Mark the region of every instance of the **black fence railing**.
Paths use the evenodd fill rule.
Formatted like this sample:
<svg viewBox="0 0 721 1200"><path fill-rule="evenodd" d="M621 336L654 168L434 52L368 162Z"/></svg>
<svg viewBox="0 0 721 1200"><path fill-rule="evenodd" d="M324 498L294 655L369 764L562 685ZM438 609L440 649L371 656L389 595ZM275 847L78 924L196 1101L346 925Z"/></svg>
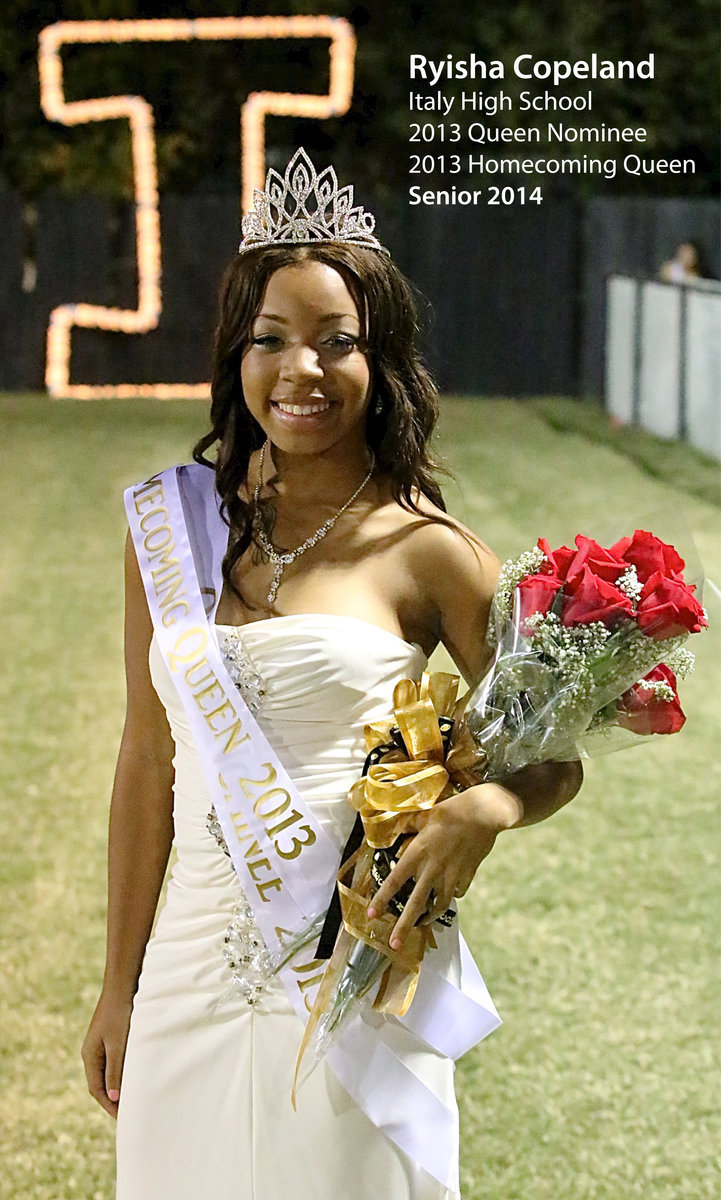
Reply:
<svg viewBox="0 0 721 1200"><path fill-rule="evenodd" d="M385 214L364 197L377 216L381 238L429 302L431 316L424 336L426 355L444 391L462 394L599 396L603 393L605 280L610 272L654 273L679 241L694 239L718 256L719 208L713 199L653 200L595 199L584 204L562 198L545 200L541 205L404 206ZM41 389L44 385L46 333L50 314L57 305L83 302L134 308L138 299L132 207L95 196L46 195L33 205L8 192L0 193L3 251L0 278L0 389ZM165 195L161 201L163 307L158 328L144 335L75 329L72 334L71 381L106 384L207 380L218 281L238 241L239 201L234 194ZM711 258L709 265L716 275L721 265Z"/></svg>

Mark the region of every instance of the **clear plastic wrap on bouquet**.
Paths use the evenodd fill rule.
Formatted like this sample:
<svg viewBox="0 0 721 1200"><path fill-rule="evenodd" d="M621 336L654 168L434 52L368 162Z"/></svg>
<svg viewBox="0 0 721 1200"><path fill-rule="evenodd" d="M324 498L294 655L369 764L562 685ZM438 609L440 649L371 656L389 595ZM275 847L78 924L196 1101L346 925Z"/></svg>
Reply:
<svg viewBox="0 0 721 1200"><path fill-rule="evenodd" d="M517 592L513 600L513 614L510 619L496 622L497 638L491 663L484 676L466 697L464 721L476 744L485 754L484 779L497 779L531 763L551 759L572 759L576 757L576 729L559 728L558 712L574 707L580 727L591 719L590 704L578 696L581 671L567 670L560 679L549 663L543 660L530 639L521 631L520 600Z"/></svg>
<svg viewBox="0 0 721 1200"><path fill-rule="evenodd" d="M559 623L547 620L543 645L524 632L519 610L521 600L516 592L513 602L513 615L499 628L494 657L485 675L466 698L464 720L476 744L486 755L483 779L496 779L534 763L545 761L566 761L588 756L587 735L600 732L600 726L594 726L594 717L682 644L682 637L659 643L644 639L631 626L610 633L604 628L586 627L578 645L564 645L565 632ZM608 750L608 727L595 744Z"/></svg>

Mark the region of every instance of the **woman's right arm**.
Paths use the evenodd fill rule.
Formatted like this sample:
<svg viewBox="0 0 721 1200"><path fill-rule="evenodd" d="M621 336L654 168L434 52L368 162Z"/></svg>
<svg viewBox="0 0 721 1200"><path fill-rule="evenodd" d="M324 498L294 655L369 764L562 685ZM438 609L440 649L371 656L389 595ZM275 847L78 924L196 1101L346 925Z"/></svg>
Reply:
<svg viewBox="0 0 721 1200"><path fill-rule="evenodd" d="M128 535L125 554L126 603L125 632L125 661L127 685L127 714L121 742L112 796L109 829L107 951L103 988L82 1048L89 1091L107 1112L117 1117L120 1083L131 1012L145 949L151 930L173 839L173 759L174 747L164 708L152 685L148 664L152 625L132 541Z"/></svg>

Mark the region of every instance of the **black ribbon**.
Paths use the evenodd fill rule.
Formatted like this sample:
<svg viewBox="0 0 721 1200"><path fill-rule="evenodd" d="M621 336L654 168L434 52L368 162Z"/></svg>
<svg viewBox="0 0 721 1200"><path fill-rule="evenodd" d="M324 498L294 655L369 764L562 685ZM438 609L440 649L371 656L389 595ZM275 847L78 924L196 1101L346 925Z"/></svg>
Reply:
<svg viewBox="0 0 721 1200"><path fill-rule="evenodd" d="M316 959L330 959L342 921L342 912L337 879L326 915L315 955ZM397 854L406 835L402 835L391 847L376 850L373 857L372 874L375 882L380 886L380 882L386 878L397 861ZM399 728L394 725L390 731L391 741L374 747L366 757L362 773L363 778L367 775L371 766L378 764L386 753L396 750L409 754ZM361 846L364 834L361 817L358 813L342 853L339 870ZM388 908L399 916L415 885L415 879L410 879L389 903ZM448 752L454 723L449 717L439 717L439 724L445 756ZM456 913L449 909L437 918L443 924L450 925Z"/></svg>
<svg viewBox="0 0 721 1200"><path fill-rule="evenodd" d="M326 915L315 955L315 959L329 959L334 947L342 919L342 914L337 879ZM342 853L341 862L341 867L361 845L364 834L362 822L360 814L356 814L355 821L349 837Z"/></svg>
<svg viewBox="0 0 721 1200"><path fill-rule="evenodd" d="M326 915L316 951L316 959L329 959L335 944L342 919L342 914L338 884L336 879L334 890ZM393 741L373 748L367 756L363 767L362 776L366 776L371 765L377 764L385 753L398 748L406 750L399 731L395 726L391 731ZM342 853L339 870L359 848L363 840L364 832L360 814L356 813L355 821ZM395 739L395 733L400 740L400 747Z"/></svg>

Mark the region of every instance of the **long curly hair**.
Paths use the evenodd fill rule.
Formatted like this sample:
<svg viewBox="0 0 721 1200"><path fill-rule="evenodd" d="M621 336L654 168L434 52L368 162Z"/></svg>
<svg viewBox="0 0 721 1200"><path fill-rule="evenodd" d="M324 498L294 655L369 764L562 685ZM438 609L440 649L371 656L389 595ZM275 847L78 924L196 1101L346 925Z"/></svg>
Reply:
<svg viewBox="0 0 721 1200"><path fill-rule="evenodd" d="M375 456L377 470L389 479L393 498L412 513L421 511L412 493L417 489L444 513L447 509L434 472L446 470L433 460L428 445L438 414L438 394L433 379L421 361L416 340L420 329L414 288L386 255L362 246L328 242L315 244L263 247L239 254L226 270L221 285L213 356L210 417L211 429L193 446L193 460L215 469L222 514L231 531L223 566L223 578L234 593L243 599L231 573L252 540L253 506L239 496L239 488L246 482L250 455L265 442L265 433L246 407L241 381L241 361L270 276L280 268L315 261L332 267L341 275L357 307L362 330L365 329L372 388L366 421L366 439ZM205 454L217 442L214 460Z"/></svg>

